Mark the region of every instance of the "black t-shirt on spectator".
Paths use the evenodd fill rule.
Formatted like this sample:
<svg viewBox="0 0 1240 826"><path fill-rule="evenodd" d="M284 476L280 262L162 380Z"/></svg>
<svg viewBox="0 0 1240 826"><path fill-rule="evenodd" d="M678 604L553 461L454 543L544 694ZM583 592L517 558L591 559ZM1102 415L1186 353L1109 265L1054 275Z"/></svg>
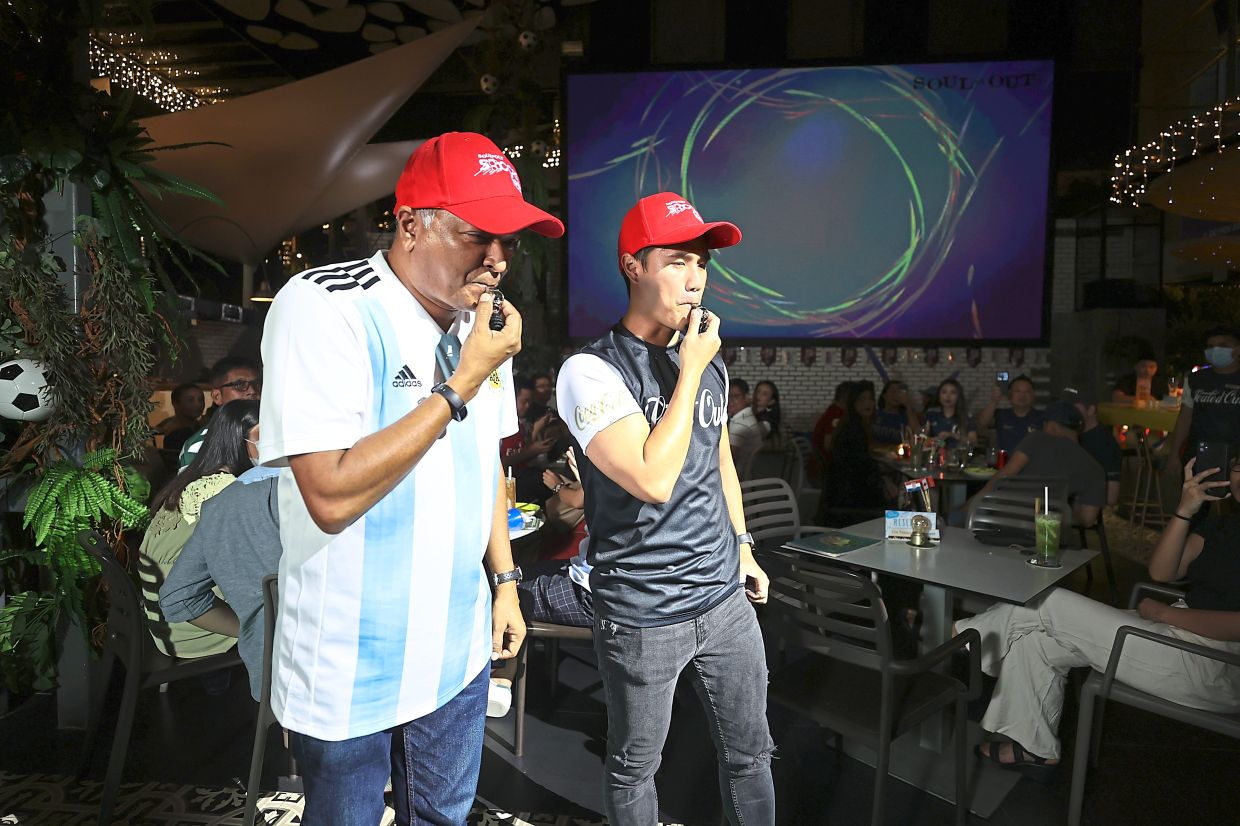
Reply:
<svg viewBox="0 0 1240 826"><path fill-rule="evenodd" d="M1186 380L1184 404L1193 410L1186 455L1193 455L1197 441L1223 442L1231 445L1240 442L1240 372L1224 374L1210 369L1204 369L1192 374Z"/></svg>
<svg viewBox="0 0 1240 826"><path fill-rule="evenodd" d="M1096 426L1080 434L1080 444L1094 459L1103 468L1107 482L1120 481L1122 466L1122 452L1109 428L1102 426Z"/></svg>
<svg viewBox="0 0 1240 826"><path fill-rule="evenodd" d="M1191 586L1185 601L1191 608L1205 610L1240 611L1240 514L1230 514L1223 516L1209 516L1194 532L1202 536L1204 543L1201 553L1187 568L1187 577Z"/></svg>
<svg viewBox="0 0 1240 826"><path fill-rule="evenodd" d="M1029 433L1016 450L1029 458L1028 464L1020 471L1020 475L1067 478L1070 503L1078 505L1102 507L1106 504L1106 479L1102 468L1083 447L1068 438L1050 435L1043 431Z"/></svg>

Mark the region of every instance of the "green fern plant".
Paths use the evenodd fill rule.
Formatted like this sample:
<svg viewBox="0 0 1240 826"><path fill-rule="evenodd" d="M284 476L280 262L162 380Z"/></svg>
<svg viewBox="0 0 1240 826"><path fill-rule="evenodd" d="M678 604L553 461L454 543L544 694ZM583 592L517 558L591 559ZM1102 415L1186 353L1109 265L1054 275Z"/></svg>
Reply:
<svg viewBox="0 0 1240 826"><path fill-rule="evenodd" d="M54 688L62 622L70 618L86 633L90 633L85 609L88 589L100 571L99 562L76 542L79 531L97 528L113 534L143 528L150 515L143 502L149 497L149 483L130 469L115 477L118 457L111 447L90 452L78 463L65 458L47 466L29 493L22 527L32 530L35 548L0 551L0 564L18 562L38 566L47 573L50 587L14 594L0 612L0 667L11 690Z"/></svg>

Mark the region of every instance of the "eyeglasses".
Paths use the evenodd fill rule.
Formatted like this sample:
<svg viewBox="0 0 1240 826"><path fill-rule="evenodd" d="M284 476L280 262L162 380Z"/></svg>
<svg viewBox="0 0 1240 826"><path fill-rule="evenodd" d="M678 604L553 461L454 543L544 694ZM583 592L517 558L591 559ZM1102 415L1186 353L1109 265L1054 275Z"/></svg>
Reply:
<svg viewBox="0 0 1240 826"><path fill-rule="evenodd" d="M239 379L220 385L217 389L222 390L228 388L240 393L249 392L252 388L256 391L261 391L262 383L261 379L250 380L244 379Z"/></svg>

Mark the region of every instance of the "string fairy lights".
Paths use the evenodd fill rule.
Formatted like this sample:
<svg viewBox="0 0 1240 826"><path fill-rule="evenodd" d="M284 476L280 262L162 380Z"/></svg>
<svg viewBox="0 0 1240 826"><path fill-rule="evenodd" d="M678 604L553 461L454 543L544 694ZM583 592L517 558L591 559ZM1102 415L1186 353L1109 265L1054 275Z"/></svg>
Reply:
<svg viewBox="0 0 1240 826"><path fill-rule="evenodd" d="M208 101L177 86L160 70L153 69L129 55L116 50L102 41L92 37L89 44L89 56L91 71L98 77L107 77L113 83L132 90L152 101L165 110L173 112L204 105ZM156 52L163 57L172 53Z"/></svg>
<svg viewBox="0 0 1240 826"><path fill-rule="evenodd" d="M1240 118L1228 117L1240 112L1240 96L1218 104L1205 111L1173 124L1160 131L1157 137L1142 145L1131 147L1115 157L1111 178L1112 193L1109 201L1116 204L1137 206L1141 204L1151 178L1174 169L1176 164L1212 152L1221 154L1225 149L1240 150Z"/></svg>

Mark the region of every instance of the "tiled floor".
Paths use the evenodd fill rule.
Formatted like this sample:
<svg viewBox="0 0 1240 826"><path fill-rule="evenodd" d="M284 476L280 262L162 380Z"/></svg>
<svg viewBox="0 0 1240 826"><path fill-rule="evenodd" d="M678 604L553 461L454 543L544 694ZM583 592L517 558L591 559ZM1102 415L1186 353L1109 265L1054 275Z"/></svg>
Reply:
<svg viewBox="0 0 1240 826"><path fill-rule="evenodd" d="M1240 743L1117 706L1110 711L1101 767L1092 773L1085 806L1086 822L1093 824L1228 824L1240 822ZM484 803L502 808L594 816L601 810L600 770L606 716L589 649L564 644L560 688L552 703L541 656L532 662L525 756L518 761L511 753L512 717L490 723L478 795ZM148 691L142 695L125 778L224 786L247 774L256 711L239 671L226 695L208 697L195 680L172 685L167 693ZM824 733L807 721L773 707L769 715L780 752L774 768L780 824L863 824L868 822L874 771L867 766L836 755ZM696 699L678 706L657 781L665 820L695 824L721 823L714 757ZM83 737L54 729L54 702L43 696L23 704L0 721L0 770L72 774ZM1021 781L989 822L1027 826L1062 823L1066 816L1071 755L1066 766L1050 786ZM955 810L947 804L897 781L889 784L888 823L918 825L951 824ZM277 728L270 736L264 786L271 789L285 766ZM1136 565L1119 561L1123 594L1142 571ZM92 775L102 777L109 740L103 737ZM1066 708L1062 731L1069 736L1075 731L1075 707ZM980 702L970 716L981 717Z"/></svg>

